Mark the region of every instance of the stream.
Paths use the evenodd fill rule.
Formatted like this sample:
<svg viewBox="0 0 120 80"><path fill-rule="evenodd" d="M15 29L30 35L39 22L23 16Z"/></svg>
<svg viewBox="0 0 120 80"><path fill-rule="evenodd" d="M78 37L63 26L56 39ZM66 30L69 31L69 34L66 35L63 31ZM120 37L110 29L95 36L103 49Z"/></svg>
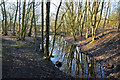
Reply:
<svg viewBox="0 0 120 80"><path fill-rule="evenodd" d="M84 78L106 78L106 76L102 66L100 66L100 63L96 62L93 58L88 56L88 55L81 53L80 52L80 47L78 47L69 43L68 42L64 40L62 36L56 36L56 39L53 52L52 55L55 57L51 58L51 60L55 65L56 61L58 61L62 62L62 66L59 69L62 71L75 77ZM49 39L50 42L49 47L49 52L50 52L52 45L53 40L53 36L50 36ZM56 66L55 66L55 67L59 68Z"/></svg>

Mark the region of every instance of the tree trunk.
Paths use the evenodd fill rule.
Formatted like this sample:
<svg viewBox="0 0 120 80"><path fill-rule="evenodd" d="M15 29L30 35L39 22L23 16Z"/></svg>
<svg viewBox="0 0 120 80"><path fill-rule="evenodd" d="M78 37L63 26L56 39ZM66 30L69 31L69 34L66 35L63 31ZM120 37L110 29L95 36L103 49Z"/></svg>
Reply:
<svg viewBox="0 0 120 80"><path fill-rule="evenodd" d="M4 13L2 5L1 4L2 16L3 16L2 23L2 34L4 34Z"/></svg>
<svg viewBox="0 0 120 80"><path fill-rule="evenodd" d="M17 7L15 17L13 28L13 35L17 34L15 32L15 26L17 18L17 14L18 8L18 0L17 1Z"/></svg>
<svg viewBox="0 0 120 80"><path fill-rule="evenodd" d="M33 0L33 13L34 25L34 35L36 39L36 25L35 14L35 9L34 8L35 2Z"/></svg>
<svg viewBox="0 0 120 80"><path fill-rule="evenodd" d="M102 31L102 35L104 35L104 28L106 21L107 16L109 7L110 1L111 0L109 0L107 9L105 19L103 25Z"/></svg>
<svg viewBox="0 0 120 80"><path fill-rule="evenodd" d="M85 16L86 14L85 23L86 30L85 35L86 40L87 39L89 35L88 33L89 29L89 10L88 12L89 8L89 6L90 5L86 4L86 12ZM86 2L87 2L87 1L86 0ZM87 8L87 6L88 6L88 7Z"/></svg>
<svg viewBox="0 0 120 80"><path fill-rule="evenodd" d="M11 31L12 22L12 18L11 14L9 14L10 16L10 21L9 30Z"/></svg>
<svg viewBox="0 0 120 80"><path fill-rule="evenodd" d="M86 40L88 37L88 27L86 30Z"/></svg>
<svg viewBox="0 0 120 80"><path fill-rule="evenodd" d="M120 30L120 16L119 18L119 22L118 29L118 33Z"/></svg>
<svg viewBox="0 0 120 80"><path fill-rule="evenodd" d="M23 36L24 30L24 23L25 13L26 1L27 0L24 0L23 4L23 8L22 17L22 28L20 36L20 40L24 40Z"/></svg>
<svg viewBox="0 0 120 80"><path fill-rule="evenodd" d="M118 20L119 23L118 28L118 33L120 30L120 0L118 3L118 17L119 15Z"/></svg>
<svg viewBox="0 0 120 80"><path fill-rule="evenodd" d="M83 34L83 29L85 21L87 10L87 0L85 3L85 12L82 24L81 33L81 38L83 35L82 32Z"/></svg>
<svg viewBox="0 0 120 80"><path fill-rule="evenodd" d="M4 0L3 1L4 10L5 20L5 26L4 31L4 35L7 35L7 16L6 11L5 4Z"/></svg>
<svg viewBox="0 0 120 80"><path fill-rule="evenodd" d="M97 15L99 11L98 9L99 9L100 3L99 1L96 2L95 0L93 4L94 7L92 7L92 11L89 12L91 13L91 28L92 28L92 41L91 42L94 42L96 36L96 31L98 27L101 19L101 14L103 9L103 2L102 2L102 6L101 6L101 13L100 13L100 17L99 20L97 20ZM97 24L97 21L98 21L98 24ZM104 1L104 0L103 0ZM93 18L94 18L94 19Z"/></svg>
<svg viewBox="0 0 120 80"><path fill-rule="evenodd" d="M79 6L78 11L80 13L78 13L80 17L79 24L79 33L81 37L82 35L82 30L81 23L83 16L82 6L82 2L79 2Z"/></svg>
<svg viewBox="0 0 120 80"><path fill-rule="evenodd" d="M95 39L94 28L92 28L92 41L93 43Z"/></svg>
<svg viewBox="0 0 120 80"><path fill-rule="evenodd" d="M48 59L49 53L49 22L50 24L49 19L50 7L50 0L47 0L46 9L46 51L45 55Z"/></svg>
<svg viewBox="0 0 120 80"><path fill-rule="evenodd" d="M42 51L44 54L44 4L43 0L42 1L42 5L41 9L43 10L41 10L42 16Z"/></svg>
<svg viewBox="0 0 120 80"><path fill-rule="evenodd" d="M29 7L29 2L28 5L26 16L25 23L24 31L22 32L24 32L24 36L23 36L25 39L27 25L28 24L29 14L30 10L32 6Z"/></svg>
<svg viewBox="0 0 120 80"><path fill-rule="evenodd" d="M20 35L21 23L21 11L20 13L21 10L21 6L20 8L21 4L21 0L19 0L19 29L18 34Z"/></svg>
<svg viewBox="0 0 120 80"><path fill-rule="evenodd" d="M31 26L29 30L28 36L31 37L32 34L31 34L33 23L33 16L32 14L31 22Z"/></svg>
<svg viewBox="0 0 120 80"><path fill-rule="evenodd" d="M55 32L53 42L51 50L49 57L49 59L52 55L52 54L54 47L55 39L56 33L56 29L58 17L58 12L59 14L60 7L62 3L62 0L61 0L57 10L55 22Z"/></svg>

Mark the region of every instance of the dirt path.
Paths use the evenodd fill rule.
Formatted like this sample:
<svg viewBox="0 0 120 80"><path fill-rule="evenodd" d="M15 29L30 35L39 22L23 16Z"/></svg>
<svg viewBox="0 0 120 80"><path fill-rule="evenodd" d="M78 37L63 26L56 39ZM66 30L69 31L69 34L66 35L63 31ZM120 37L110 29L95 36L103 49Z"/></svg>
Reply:
<svg viewBox="0 0 120 80"><path fill-rule="evenodd" d="M67 73L64 73L57 68L56 68L52 62L44 60L43 57L43 53L40 53L39 48L40 39L39 37L36 41L36 44L34 38L26 38L26 40L24 41L16 41L16 38L15 37L5 36L3 37L2 38L2 58L3 56L2 61L3 61L2 64L2 78L23 78L27 79L32 78L37 78L41 79L46 78L72 78L71 76L66 74Z"/></svg>
<svg viewBox="0 0 120 80"><path fill-rule="evenodd" d="M111 77L115 78L119 78L120 80L120 33L117 33L115 29L114 30L110 29L111 30L107 30L106 29L105 34L104 36L101 36L101 34L99 34L96 36L100 39L96 39L94 43L89 44L91 40L91 37L87 39L84 38L86 37L78 37L76 42L74 42L72 37L68 36L64 37L64 39L73 44L81 47L81 51L85 52L84 53L94 57L95 60L101 63L102 66L109 66L114 65L114 68L110 69L105 69L106 72L109 78Z"/></svg>

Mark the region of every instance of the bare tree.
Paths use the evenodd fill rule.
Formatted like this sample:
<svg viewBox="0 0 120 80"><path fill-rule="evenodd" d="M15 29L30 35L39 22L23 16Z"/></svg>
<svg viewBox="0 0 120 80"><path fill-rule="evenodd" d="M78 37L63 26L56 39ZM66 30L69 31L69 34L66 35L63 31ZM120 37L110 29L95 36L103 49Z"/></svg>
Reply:
<svg viewBox="0 0 120 80"><path fill-rule="evenodd" d="M92 8L89 7L89 11L91 15L90 18L90 23L92 30L92 42L94 42L96 35L96 31L98 27L101 20L102 12L103 10L104 0L101 2L102 6L101 4L101 7L99 11L100 4L100 2L95 0L94 1L92 5ZM97 15L100 11L100 15L99 16ZM100 16L99 20L97 20L97 16L98 18Z"/></svg>

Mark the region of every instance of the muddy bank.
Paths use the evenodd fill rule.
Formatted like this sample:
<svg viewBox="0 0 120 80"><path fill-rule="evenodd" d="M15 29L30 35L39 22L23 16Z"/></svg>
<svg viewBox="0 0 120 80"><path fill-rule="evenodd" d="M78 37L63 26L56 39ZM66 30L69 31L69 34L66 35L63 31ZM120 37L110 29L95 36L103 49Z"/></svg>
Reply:
<svg viewBox="0 0 120 80"><path fill-rule="evenodd" d="M94 43L90 43L91 41L91 37L87 39L85 39L85 36L81 37L78 36L77 39L78 40L74 42L72 37L70 36L65 36L64 39L65 40L73 44L81 47L81 51L82 51L87 54L93 57L94 57L94 59L98 62L100 62L102 66L108 67L109 66L114 65L114 67L110 69L104 68L106 69L104 69L108 76L108 78L120 78L120 33L117 33L115 28L114 30L110 29L110 30L106 30L105 33L104 37L103 35L102 37L100 33L99 35L98 33L97 38Z"/></svg>
<svg viewBox="0 0 120 80"><path fill-rule="evenodd" d="M28 79L33 78L37 78L41 79L46 78L72 78L71 76L65 73L64 73L57 68L56 68L52 62L44 60L43 57L43 52L42 54L39 50L39 45L41 41L41 38L37 38L37 40L36 40L33 38L32 37L30 38L27 37L25 41L17 41L15 37L5 36L3 36L2 39L2 76L3 80L5 78L23 78Z"/></svg>

